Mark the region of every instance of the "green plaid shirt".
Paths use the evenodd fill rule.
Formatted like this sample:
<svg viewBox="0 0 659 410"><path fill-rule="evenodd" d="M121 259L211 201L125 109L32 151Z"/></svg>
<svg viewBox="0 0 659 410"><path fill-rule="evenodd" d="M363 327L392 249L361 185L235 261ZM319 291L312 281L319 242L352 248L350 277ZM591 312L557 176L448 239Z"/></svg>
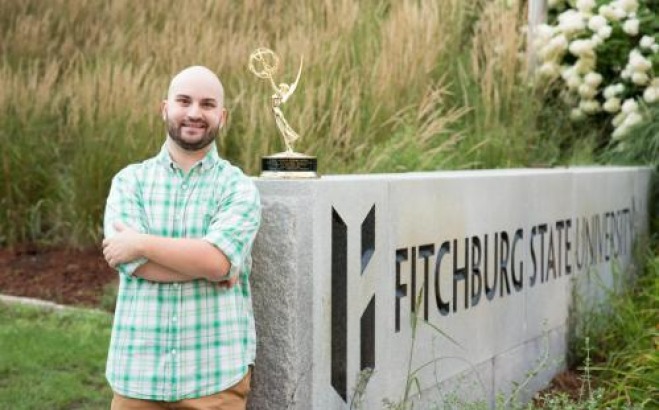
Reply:
<svg viewBox="0 0 659 410"><path fill-rule="evenodd" d="M163 401L174 401L205 396L224 390L236 383L245 375L255 358L255 329L249 282L251 267L251 247L260 223L260 199L254 183L238 169L219 157L214 144L208 154L186 174L173 162L165 146L157 156L141 163L128 166L115 176L107 202L104 227L106 238L114 235L113 222L118 220L143 233L176 238L202 238L220 249L231 262L231 275L240 275L237 284L228 290L206 280L196 280L179 283L156 283L131 275L145 260L139 260L118 266L120 282L106 371L107 378L113 390L127 397Z"/></svg>

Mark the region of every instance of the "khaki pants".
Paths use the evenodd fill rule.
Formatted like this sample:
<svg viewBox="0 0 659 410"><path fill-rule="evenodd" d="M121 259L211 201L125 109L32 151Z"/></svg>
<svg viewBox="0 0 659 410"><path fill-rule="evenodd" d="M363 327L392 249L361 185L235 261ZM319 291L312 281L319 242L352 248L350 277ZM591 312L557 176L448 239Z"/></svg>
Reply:
<svg viewBox="0 0 659 410"><path fill-rule="evenodd" d="M175 402L166 402L135 399L125 397L115 393L111 405L111 410L245 410L247 397L250 390L251 378L251 369L244 378L236 384L229 388L221 392L212 395L194 399L186 399Z"/></svg>

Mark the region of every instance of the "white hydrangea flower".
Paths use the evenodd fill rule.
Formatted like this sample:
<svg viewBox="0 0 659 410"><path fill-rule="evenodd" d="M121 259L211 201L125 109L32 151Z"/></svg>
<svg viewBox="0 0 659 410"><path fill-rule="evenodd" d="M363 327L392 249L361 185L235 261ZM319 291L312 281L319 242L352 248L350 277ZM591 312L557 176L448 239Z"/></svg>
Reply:
<svg viewBox="0 0 659 410"><path fill-rule="evenodd" d="M534 48L539 51L540 50L541 50L549 45L549 39L546 39L537 37L533 37L533 44L532 42L533 48Z"/></svg>
<svg viewBox="0 0 659 410"><path fill-rule="evenodd" d="M562 34L559 34L551 39L550 44L557 49L563 51L567 50L569 45L569 42L566 36Z"/></svg>
<svg viewBox="0 0 659 410"><path fill-rule="evenodd" d="M560 72L560 67L557 63L553 62L545 62L538 70L538 74L543 77L551 79L559 76Z"/></svg>
<svg viewBox="0 0 659 410"><path fill-rule="evenodd" d="M585 118L585 115L583 111L579 108L573 108L570 113L570 119L573 121L579 121Z"/></svg>
<svg viewBox="0 0 659 410"><path fill-rule="evenodd" d="M562 33L554 37L541 48L538 52L539 57L544 61L550 60L559 59L568 48L568 40Z"/></svg>
<svg viewBox="0 0 659 410"><path fill-rule="evenodd" d="M594 55L594 51L595 45L592 39L581 39L575 40L569 45L569 52L575 56L579 57L587 55Z"/></svg>
<svg viewBox="0 0 659 410"><path fill-rule="evenodd" d="M651 49L653 53L659 53L659 44L656 44L652 45Z"/></svg>
<svg viewBox="0 0 659 410"><path fill-rule="evenodd" d="M584 99L589 100L593 98L594 98L597 93L597 89L589 85L589 84L584 83L579 86L578 91L579 95Z"/></svg>
<svg viewBox="0 0 659 410"><path fill-rule="evenodd" d="M576 5L577 8L580 12L585 13L590 13L595 8L596 4L595 0L577 0Z"/></svg>
<svg viewBox="0 0 659 410"><path fill-rule="evenodd" d="M624 137L628 134L629 130L630 129L621 125L616 128L612 134L612 138L615 140L618 140Z"/></svg>
<svg viewBox="0 0 659 410"><path fill-rule="evenodd" d="M609 21L616 22L620 20L620 19L612 6L608 5L601 5L598 10L598 14L603 17Z"/></svg>
<svg viewBox="0 0 659 410"><path fill-rule="evenodd" d="M643 98L646 103L651 104L656 102L659 101L659 88L655 87L647 87L643 94Z"/></svg>
<svg viewBox="0 0 659 410"><path fill-rule="evenodd" d="M594 56L588 55L578 59L574 66L578 74L585 75L594 70L596 66L596 61Z"/></svg>
<svg viewBox="0 0 659 410"><path fill-rule="evenodd" d="M614 98L617 94L616 89L616 87L612 85L608 85L610 86L605 87L603 91L603 95L605 99L609 100Z"/></svg>
<svg viewBox="0 0 659 410"><path fill-rule="evenodd" d="M553 54L554 50L553 49L549 44L545 44L545 45L539 48L537 54L540 61L548 61L553 60L555 56Z"/></svg>
<svg viewBox="0 0 659 410"><path fill-rule="evenodd" d="M607 39L611 36L612 32L612 27L608 25L606 25L602 27L597 31L597 35L603 39Z"/></svg>
<svg viewBox="0 0 659 410"><path fill-rule="evenodd" d="M637 0L618 0L616 4L617 4L617 6L621 8L628 13L636 13L638 9L639 5Z"/></svg>
<svg viewBox="0 0 659 410"><path fill-rule="evenodd" d="M596 72L589 72L584 78L585 83L594 88L598 87L602 82L604 77L600 74Z"/></svg>
<svg viewBox="0 0 659 410"><path fill-rule="evenodd" d="M640 113L636 112L627 113L621 112L613 118L612 124L614 125L615 129L612 135L612 139L619 139L623 137L627 136L632 127L638 124L643 121L643 117Z"/></svg>
<svg viewBox="0 0 659 410"><path fill-rule="evenodd" d="M536 38L540 38L548 41L554 34L554 27L544 23L538 25L534 27L534 34Z"/></svg>
<svg viewBox="0 0 659 410"><path fill-rule="evenodd" d="M612 121L612 125L616 128L620 126L623 122L627 115L626 113L622 112L620 112L614 117Z"/></svg>
<svg viewBox="0 0 659 410"><path fill-rule="evenodd" d="M572 76L577 74L576 71L573 66L566 65L562 65L564 66L561 66L561 78L566 81Z"/></svg>
<svg viewBox="0 0 659 410"><path fill-rule="evenodd" d="M638 110L638 104L633 98L629 98L624 101L622 107L622 112L626 114L629 114Z"/></svg>
<svg viewBox="0 0 659 410"><path fill-rule="evenodd" d="M575 73L569 77L565 80L566 84L566 85L570 90L575 91L579 89L579 88L582 84L582 80L580 76L576 73Z"/></svg>
<svg viewBox="0 0 659 410"><path fill-rule="evenodd" d="M640 23L638 19L634 18L625 21L623 25L623 31L629 35L634 36L638 35L639 31L639 27Z"/></svg>
<svg viewBox="0 0 659 410"><path fill-rule="evenodd" d="M637 112L633 112L628 114L622 124L623 127L627 127L630 128L642 122L643 118L641 114Z"/></svg>
<svg viewBox="0 0 659 410"><path fill-rule="evenodd" d="M641 39L639 43L641 48L647 49L651 50L653 45L655 44L655 40L653 36L644 35Z"/></svg>
<svg viewBox="0 0 659 410"><path fill-rule="evenodd" d="M582 83L582 80L576 70L573 66L563 66L561 72L561 76L566 84L567 88L573 91L576 91Z"/></svg>
<svg viewBox="0 0 659 410"><path fill-rule="evenodd" d="M621 101L618 97L614 97L606 100L603 106L604 111L611 113L616 113L620 111L621 107Z"/></svg>
<svg viewBox="0 0 659 410"><path fill-rule="evenodd" d="M583 14L576 10L572 9L568 9L568 10L560 14L558 18L559 23L557 28L567 36L573 35L582 31L586 28L585 17Z"/></svg>
<svg viewBox="0 0 659 410"><path fill-rule="evenodd" d="M611 99L623 93L624 91L624 86L621 82L616 84L612 84L606 87L603 92L603 95L605 99Z"/></svg>
<svg viewBox="0 0 659 410"><path fill-rule="evenodd" d="M647 73L645 72L635 71L634 73L633 71L631 78L633 83L637 85L644 85L648 83L649 81L649 77Z"/></svg>
<svg viewBox="0 0 659 410"><path fill-rule="evenodd" d="M621 20L626 17L627 17L627 12L622 8L617 6L613 8L613 12L615 15L617 19L617 21Z"/></svg>
<svg viewBox="0 0 659 410"><path fill-rule="evenodd" d="M652 68L652 64L650 60L646 59L637 49L634 49L630 52L629 57L628 68L634 71L643 72L650 70Z"/></svg>
<svg viewBox="0 0 659 410"><path fill-rule="evenodd" d="M629 80L631 77L633 71L627 68L626 68L622 70L620 74L620 77L625 80Z"/></svg>
<svg viewBox="0 0 659 410"><path fill-rule="evenodd" d="M599 102L593 99L585 99L580 102L580 103L578 108L587 114L594 114L601 111L601 106Z"/></svg>
<svg viewBox="0 0 659 410"><path fill-rule="evenodd" d="M588 22L588 27L591 31L596 32L597 32L604 27L608 25L607 22L606 18L600 15L595 15L591 17L590 18Z"/></svg>
<svg viewBox="0 0 659 410"><path fill-rule="evenodd" d="M591 38L591 40L593 43L595 47L595 48L603 44L604 43L604 39L597 34L594 34Z"/></svg>

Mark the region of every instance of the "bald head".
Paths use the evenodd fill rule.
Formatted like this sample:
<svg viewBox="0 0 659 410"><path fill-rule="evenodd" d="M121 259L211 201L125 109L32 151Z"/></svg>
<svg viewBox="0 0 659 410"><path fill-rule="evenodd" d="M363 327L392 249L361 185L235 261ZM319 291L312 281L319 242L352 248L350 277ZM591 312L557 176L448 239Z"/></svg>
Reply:
<svg viewBox="0 0 659 410"><path fill-rule="evenodd" d="M170 84L167 97L161 105L163 119L166 123L169 138L179 147L188 152L205 152L218 134L221 127L225 124L227 117L227 111L224 107L224 96L223 87L217 76L208 68L200 66L192 66L183 70L174 77Z"/></svg>
<svg viewBox="0 0 659 410"><path fill-rule="evenodd" d="M217 99L220 106L223 106L224 98L224 92L222 84L216 74L209 69L203 66L191 66L181 71L171 80L167 98L171 100L178 94L188 94L189 89L205 90L209 97Z"/></svg>

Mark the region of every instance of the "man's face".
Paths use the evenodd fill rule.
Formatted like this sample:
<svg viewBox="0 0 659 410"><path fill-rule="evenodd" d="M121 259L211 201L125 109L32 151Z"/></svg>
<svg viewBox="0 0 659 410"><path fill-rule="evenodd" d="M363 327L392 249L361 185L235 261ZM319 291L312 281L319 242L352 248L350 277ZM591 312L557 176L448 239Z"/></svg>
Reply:
<svg viewBox="0 0 659 410"><path fill-rule="evenodd" d="M181 148L188 151L201 151L214 141L226 117L226 111L223 106L223 100L222 91L216 78L202 73L184 73L173 81L168 97L163 103L163 115L166 121L169 137Z"/></svg>

